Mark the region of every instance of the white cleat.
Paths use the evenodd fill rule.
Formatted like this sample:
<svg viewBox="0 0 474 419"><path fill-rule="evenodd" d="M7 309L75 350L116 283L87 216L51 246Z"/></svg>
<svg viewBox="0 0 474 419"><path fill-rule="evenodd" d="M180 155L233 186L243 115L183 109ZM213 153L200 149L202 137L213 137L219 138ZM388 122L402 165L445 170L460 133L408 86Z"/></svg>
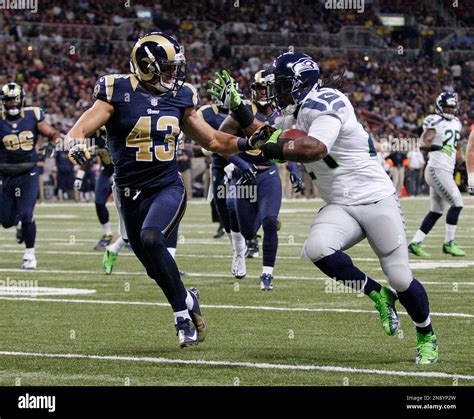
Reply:
<svg viewBox="0 0 474 419"><path fill-rule="evenodd" d="M37 262L35 256L33 255L27 255L25 254L23 258L23 262L22 267L23 270L35 270L37 266Z"/></svg>
<svg viewBox="0 0 474 419"><path fill-rule="evenodd" d="M241 254L237 254L239 253L234 252L232 263L232 267L231 271L234 276L238 279L243 279L246 275L246 266L245 255L245 251Z"/></svg>

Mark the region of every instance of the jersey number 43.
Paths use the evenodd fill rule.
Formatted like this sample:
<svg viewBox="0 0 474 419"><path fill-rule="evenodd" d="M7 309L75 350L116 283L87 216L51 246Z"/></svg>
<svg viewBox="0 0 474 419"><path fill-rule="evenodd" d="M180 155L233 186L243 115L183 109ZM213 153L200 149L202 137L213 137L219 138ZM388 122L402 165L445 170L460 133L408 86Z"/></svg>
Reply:
<svg viewBox="0 0 474 419"><path fill-rule="evenodd" d="M180 131L178 118L171 116L162 116L157 120L156 129L159 132L163 132L165 144L153 146L153 142L151 134L151 116L140 117L132 130L126 139L126 143L127 147L133 147L137 148L136 155L136 160L149 162L153 161L153 156L160 161L169 161L173 160L175 153L175 140Z"/></svg>

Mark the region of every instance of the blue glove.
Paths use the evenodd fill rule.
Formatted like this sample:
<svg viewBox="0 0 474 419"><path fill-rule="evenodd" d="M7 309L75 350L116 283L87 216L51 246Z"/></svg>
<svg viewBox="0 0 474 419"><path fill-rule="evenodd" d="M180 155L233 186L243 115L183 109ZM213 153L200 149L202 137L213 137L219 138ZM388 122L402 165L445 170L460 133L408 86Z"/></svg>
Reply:
<svg viewBox="0 0 474 419"><path fill-rule="evenodd" d="M295 192L299 192L303 191L304 187L304 185L303 181L300 176L298 168L298 165L294 162L289 162L287 167L290 173L290 180L293 186L293 188Z"/></svg>
<svg viewBox="0 0 474 419"><path fill-rule="evenodd" d="M253 165L247 162L241 158L237 155L233 155L230 160L240 171L242 176L237 183L240 184L244 184L251 183L255 179L257 175L257 171Z"/></svg>

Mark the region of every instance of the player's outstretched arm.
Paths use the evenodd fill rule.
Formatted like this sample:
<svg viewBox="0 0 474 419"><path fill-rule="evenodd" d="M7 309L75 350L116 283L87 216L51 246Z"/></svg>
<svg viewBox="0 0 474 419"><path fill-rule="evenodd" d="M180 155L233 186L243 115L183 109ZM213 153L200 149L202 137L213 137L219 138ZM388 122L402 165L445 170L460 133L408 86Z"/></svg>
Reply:
<svg viewBox="0 0 474 419"><path fill-rule="evenodd" d="M58 140L61 136L61 134L53 127L43 120L42 122L38 123L38 130L43 136L47 137L50 141L54 141Z"/></svg>
<svg viewBox="0 0 474 419"><path fill-rule="evenodd" d="M105 125L112 115L114 110L113 106L101 100L96 100L92 107L85 111L76 123L67 134L67 142L66 146L70 149L69 154L69 158L73 163L82 165L90 159L90 154L87 148L86 139L90 134L99 129L104 125Z"/></svg>
<svg viewBox="0 0 474 419"><path fill-rule="evenodd" d="M215 153L224 154L233 154L251 149L248 139L237 137L233 135L218 131L214 129L202 119L198 115L195 109L190 108L187 109L182 122L182 129L185 134L204 148Z"/></svg>

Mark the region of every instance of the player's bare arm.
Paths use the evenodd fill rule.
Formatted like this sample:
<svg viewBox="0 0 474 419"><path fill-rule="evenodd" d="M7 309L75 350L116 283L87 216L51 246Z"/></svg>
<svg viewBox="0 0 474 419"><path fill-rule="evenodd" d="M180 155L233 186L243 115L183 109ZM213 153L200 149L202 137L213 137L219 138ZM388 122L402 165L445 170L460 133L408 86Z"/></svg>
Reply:
<svg viewBox="0 0 474 419"><path fill-rule="evenodd" d="M474 131L471 131L468 142L467 146L466 155L466 166L468 174L468 190L470 194L474 194Z"/></svg>
<svg viewBox="0 0 474 419"><path fill-rule="evenodd" d="M215 130L202 119L197 114L196 110L190 108L187 109L183 119L182 126L183 132L207 150L221 154L233 154L245 150L241 147L246 141L235 136L219 131ZM239 140L241 144L239 149Z"/></svg>
<svg viewBox="0 0 474 419"><path fill-rule="evenodd" d="M59 132L53 127L44 121L38 123L38 130L43 136L47 137L50 141L54 141L58 140L61 136Z"/></svg>
<svg viewBox="0 0 474 419"><path fill-rule="evenodd" d="M85 111L68 133L67 136L72 139L79 140L84 140L89 135L107 123L109 119L113 114L114 110L113 106L102 100L96 100L92 107Z"/></svg>

